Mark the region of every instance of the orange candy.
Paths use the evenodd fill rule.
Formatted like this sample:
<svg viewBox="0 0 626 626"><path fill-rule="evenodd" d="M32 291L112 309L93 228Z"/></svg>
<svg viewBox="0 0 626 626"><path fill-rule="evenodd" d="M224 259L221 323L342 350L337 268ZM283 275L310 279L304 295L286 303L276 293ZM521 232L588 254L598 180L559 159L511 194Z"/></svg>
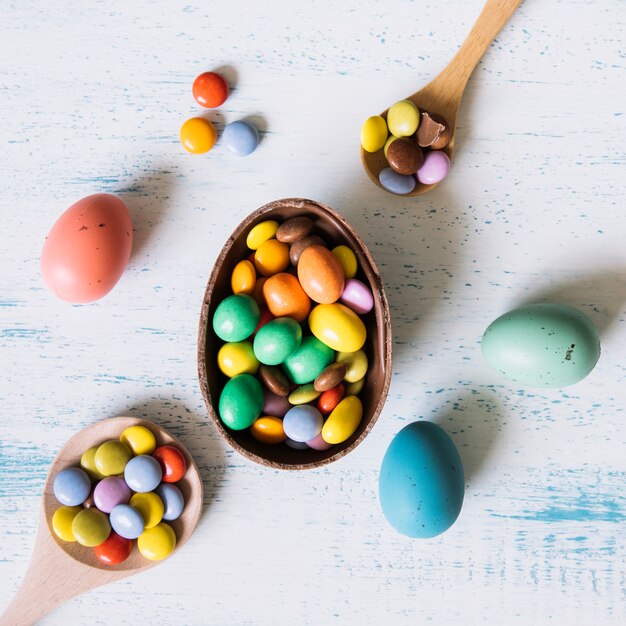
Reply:
<svg viewBox="0 0 626 626"><path fill-rule="evenodd" d="M214 108L222 105L228 97L229 92L228 85L222 76L214 72L205 72L198 76L193 82L192 91L194 99L202 106L209 108Z"/></svg>
<svg viewBox="0 0 626 626"><path fill-rule="evenodd" d="M231 278L231 286L234 294L251 294L254 292L256 280L256 272L253 264L246 260L241 260L234 268Z"/></svg>
<svg viewBox="0 0 626 626"><path fill-rule="evenodd" d="M270 416L264 416L257 419L250 428L251 435L258 441L268 444L279 444L287 438L284 432L282 419Z"/></svg>
<svg viewBox="0 0 626 626"><path fill-rule="evenodd" d="M263 294L268 307L271 313L277 317L290 317L299 322L305 321L310 311L311 303L309 298L301 286L297 278L291 274L285 273L279 273L268 278L263 286Z"/></svg>
<svg viewBox="0 0 626 626"><path fill-rule="evenodd" d="M343 268L335 256L326 248L320 245L312 245L305 249L300 256L297 268L299 282L308 296L316 302L323 304L330 304L336 302L343 293L345 277Z"/></svg>
<svg viewBox="0 0 626 626"><path fill-rule="evenodd" d="M271 239L262 243L256 251L254 255L254 264L258 272L265 276L271 276L287 269L290 263L289 256L289 246L275 239Z"/></svg>
<svg viewBox="0 0 626 626"><path fill-rule="evenodd" d="M345 390L344 386L341 382L339 385L322 393L317 402L317 407L323 415L329 415L343 398Z"/></svg>

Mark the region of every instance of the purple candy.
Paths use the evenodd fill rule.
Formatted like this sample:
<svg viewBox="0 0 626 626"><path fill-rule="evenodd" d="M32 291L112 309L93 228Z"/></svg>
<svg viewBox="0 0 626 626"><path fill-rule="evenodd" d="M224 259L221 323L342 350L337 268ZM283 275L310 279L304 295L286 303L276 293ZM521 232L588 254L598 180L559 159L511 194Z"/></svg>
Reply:
<svg viewBox="0 0 626 626"><path fill-rule="evenodd" d="M327 450L332 447L333 444L327 443L322 437L321 433L310 441L306 442L309 447L316 450L321 451Z"/></svg>
<svg viewBox="0 0 626 626"><path fill-rule="evenodd" d="M421 183L429 185L438 183L445 178L449 171L450 167L450 159L444 152L437 150L433 150L427 153L423 164L416 174L417 178Z"/></svg>
<svg viewBox="0 0 626 626"><path fill-rule="evenodd" d="M288 401L286 397L279 396L266 389L264 403L262 411L264 415L279 417L283 417L292 406Z"/></svg>
<svg viewBox="0 0 626 626"><path fill-rule="evenodd" d="M345 285L341 297L341 302L358 314L366 314L374 307L374 299L371 290L362 282L356 279L352 278L345 281Z"/></svg>
<svg viewBox="0 0 626 626"><path fill-rule="evenodd" d="M94 502L97 508L101 511L108 514L119 504L127 504L131 496L131 491L123 478L113 476L102 479L95 487L93 494Z"/></svg>

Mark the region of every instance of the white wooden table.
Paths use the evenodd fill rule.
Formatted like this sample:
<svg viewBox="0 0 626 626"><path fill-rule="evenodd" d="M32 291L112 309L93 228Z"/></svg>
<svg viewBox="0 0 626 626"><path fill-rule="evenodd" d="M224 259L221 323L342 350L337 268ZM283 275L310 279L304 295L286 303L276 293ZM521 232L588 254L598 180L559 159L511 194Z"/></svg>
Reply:
<svg viewBox="0 0 626 626"><path fill-rule="evenodd" d="M230 1L205 3L136 0L0 2L0 171L2 195L0 234L0 611L7 605L24 574L32 549L40 492L48 465L65 440L82 426L104 417L128 414L156 420L180 437L195 455L206 483L206 510L194 537L181 553L149 572L76 598L45 619L44 624L378 625L431 624L624 624L626 618L625 527L626 248L625 243L626 17L622 0L527 0L499 36L471 79L460 115L457 154L449 179L426 197L410 199L385 194L368 183L357 157L361 121L427 82L448 62L481 9L481 0ZM204 286L222 243L245 215L273 198L312 197L341 211L367 241L384 277L394 322L394 376L385 410L369 438L347 458L318 471L283 474L254 465L227 448L209 422L195 376L197 323ZM490 372L480 355L480 336L490 321L517 304L544 300L567 303L586 312L602 331L603 354L593 374L575 387L551 391L523 389ZM377 498L378 469L388 443L401 426L418 419L433 419L449 432L460 449L468 478L462 515L450 531L431 541L410 540L397 534L382 517ZM133 214L136 241L130 266L115 290L97 304L73 307L54 298L41 284L39 257L44 237L58 215L78 198L102 191L119 194ZM176 139L182 121L201 112L191 97L191 80L203 70L221 70L233 86L231 98L209 117L219 123L251 118L264 132L258 151L246 159L230 155L222 145L203 157L186 154Z"/></svg>

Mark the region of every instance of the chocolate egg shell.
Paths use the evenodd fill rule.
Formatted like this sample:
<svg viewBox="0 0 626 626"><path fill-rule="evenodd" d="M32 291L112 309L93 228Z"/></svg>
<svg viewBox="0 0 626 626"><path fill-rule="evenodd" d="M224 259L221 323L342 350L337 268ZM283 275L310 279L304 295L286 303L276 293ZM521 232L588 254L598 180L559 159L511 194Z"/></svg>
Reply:
<svg viewBox="0 0 626 626"><path fill-rule="evenodd" d="M270 203L251 213L235 230L220 253L210 276L203 301L199 326L198 359L200 386L210 417L221 436L238 452L254 462L278 469L307 469L323 466L345 456L365 438L378 418L384 404L390 381L392 340L389 309L381 279L375 264L363 241L342 216L332 209L315 201L300 199L285 199ZM273 218L281 223L290 218L303 215L310 217L315 221L314 234L321 237L329 248L342 244L349 246L355 253L359 262L358 278L370 288L375 297L375 307L361 318L367 329L367 340L364 347L369 361L369 369L360 397L363 403L363 416L355 433L344 442L324 451L308 449L295 450L286 446L267 446L255 440L247 430L231 431L222 423L216 410L219 397L226 380L217 367L216 357L221 343L213 334L210 322L217 305L230 294L230 276L235 265L249 254L245 241L247 233L256 223Z"/></svg>
<svg viewBox="0 0 626 626"><path fill-rule="evenodd" d="M416 133L417 143L422 147L428 147L439 150L445 148L449 143L451 136L450 128L447 122L441 115L422 112L420 124Z"/></svg>

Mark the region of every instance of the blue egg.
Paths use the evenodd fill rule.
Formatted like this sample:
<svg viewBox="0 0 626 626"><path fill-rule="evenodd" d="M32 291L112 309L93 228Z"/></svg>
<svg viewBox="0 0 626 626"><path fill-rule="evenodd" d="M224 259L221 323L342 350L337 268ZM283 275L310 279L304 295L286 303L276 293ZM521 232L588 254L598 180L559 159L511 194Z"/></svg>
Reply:
<svg viewBox="0 0 626 626"><path fill-rule="evenodd" d="M296 442L307 442L314 438L322 431L323 419L322 415L318 409L310 405L298 405L290 409L285 415L283 419L283 428L286 435L292 440Z"/></svg>
<svg viewBox="0 0 626 626"><path fill-rule="evenodd" d="M444 532L454 523L460 513L464 496L464 471L456 446L444 430L432 422L420 421L406 426L394 437L383 458L379 479L379 494L382 510L389 523L399 532L412 538L431 538Z"/></svg>
<svg viewBox="0 0 626 626"><path fill-rule="evenodd" d="M145 526L143 518L140 512L132 506L125 504L121 504L114 507L110 514L109 519L112 529L120 536L127 539L136 539L143 533Z"/></svg>
<svg viewBox="0 0 626 626"><path fill-rule="evenodd" d="M182 493L175 485L167 483L161 483L156 489L155 491L162 501L164 506L164 510L163 519L167 521L172 521L177 519L182 513L184 506L184 499Z"/></svg>
<svg viewBox="0 0 626 626"><path fill-rule="evenodd" d="M54 480L53 489L56 499L62 504L68 506L77 506L83 503L89 496L91 489L91 481L86 472L79 468L73 467L69 467L59 472Z"/></svg>
<svg viewBox="0 0 626 626"><path fill-rule="evenodd" d="M127 464L124 471L124 478L128 486L135 492L143 493L153 491L159 484L162 478L162 470L158 461L151 456L145 455L138 455L130 460Z"/></svg>
<svg viewBox="0 0 626 626"><path fill-rule="evenodd" d="M411 175L401 175L389 167L382 170L379 175L379 181L385 189L393 193L402 195L412 192L415 188L417 182L415 177Z"/></svg>
<svg viewBox="0 0 626 626"><path fill-rule="evenodd" d="M257 129L249 123L242 121L236 121L226 126L223 131L222 140L231 151L240 156L245 156L250 154L257 148L259 141L259 135Z"/></svg>

